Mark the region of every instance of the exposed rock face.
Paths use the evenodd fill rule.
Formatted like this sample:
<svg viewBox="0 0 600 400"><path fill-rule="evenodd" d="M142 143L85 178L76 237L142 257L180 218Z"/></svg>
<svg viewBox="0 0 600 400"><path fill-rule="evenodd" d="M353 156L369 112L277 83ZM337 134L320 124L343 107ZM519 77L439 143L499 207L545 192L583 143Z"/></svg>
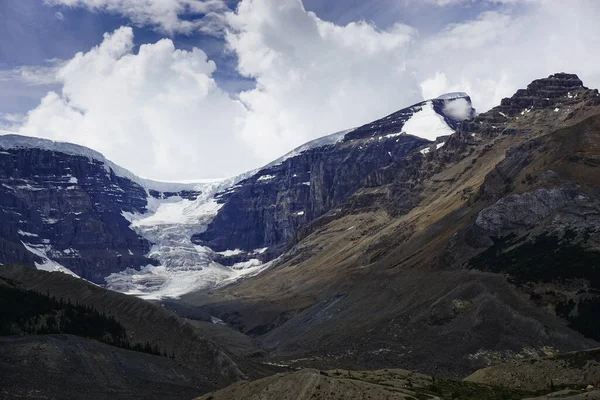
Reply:
<svg viewBox="0 0 600 400"><path fill-rule="evenodd" d="M129 229L129 222L120 214L124 211L133 213L146 211L146 191L131 180L117 176L101 162L83 156L71 155L33 148L4 149L0 154L0 215L3 222L0 231L3 240L14 249L23 249L23 243L67 267L83 278L100 283L103 277L115 271L147 264L153 262L145 257L151 245ZM1 252L1 263L22 262L32 265L30 252L11 253ZM43 259L37 258L37 262L44 263Z"/></svg>
<svg viewBox="0 0 600 400"><path fill-rule="evenodd" d="M499 200L496 204L481 211L478 215L475 221L476 225L494 236L502 236L519 229L524 230L532 228L554 213L561 207L568 203L573 202L577 199L585 200L586 198L576 186L571 185L548 189L543 188L527 193L510 195Z"/></svg>
<svg viewBox="0 0 600 400"><path fill-rule="evenodd" d="M512 97L503 99L500 105L470 121L465 121L463 131L471 133L497 134L501 132L510 133L518 133L513 127L506 132L507 125L516 119L527 117L533 110L548 109L558 113L568 112L568 117L572 117L571 106L584 103L588 106L596 106L600 104L600 97L597 89L588 89L575 74L558 73L545 78L536 80L529 84L526 89L519 89Z"/></svg>
<svg viewBox="0 0 600 400"><path fill-rule="evenodd" d="M361 186L363 179L371 172L407 155L411 152L428 144L427 140L410 136L403 136L396 138L357 144L342 144L335 146L327 146L307 151L280 164L266 169L218 196L220 201L224 202L223 207L206 232L193 236L196 243L205 243L214 250L239 249L250 251L260 248L283 245L298 228L344 201Z"/></svg>
<svg viewBox="0 0 600 400"><path fill-rule="evenodd" d="M405 124L424 110L430 113L427 117L437 131L431 132L419 131L419 124L408 133L427 135L448 135L466 118L470 118L474 114L469 97L464 94L454 94L414 105L347 133L342 141L335 144L323 146L305 151L276 165L263 169L257 174L217 196L224 206L205 232L195 235L192 240L199 244L205 244L218 251L229 249L239 249L251 252L256 249L270 247L268 255L275 256L298 229L342 204L361 187L392 178L382 170L399 162L391 172L396 173L405 158L419 149L424 149L424 154L431 150L425 146L432 145L432 141L405 133Z"/></svg>

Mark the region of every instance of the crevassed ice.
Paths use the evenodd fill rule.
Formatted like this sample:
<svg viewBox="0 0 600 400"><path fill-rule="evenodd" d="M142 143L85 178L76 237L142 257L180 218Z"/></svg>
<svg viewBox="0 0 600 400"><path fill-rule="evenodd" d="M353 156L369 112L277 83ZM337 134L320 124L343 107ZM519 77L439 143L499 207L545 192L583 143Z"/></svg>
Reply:
<svg viewBox="0 0 600 400"><path fill-rule="evenodd" d="M208 191L194 201L175 196L167 199L157 199L149 197L148 213L144 214L122 213L131 223L131 227L139 234L154 244L148 256L159 261L159 266L147 265L139 270L131 269L112 274L106 278L107 288L148 299L175 298L192 291L212 288L230 283L242 277L256 274L271 265L254 259L228 267L213 261L217 253L205 246L194 245L190 239L193 234L204 231L221 207L213 197L212 192ZM221 252L222 255L233 255L240 252L235 250Z"/></svg>

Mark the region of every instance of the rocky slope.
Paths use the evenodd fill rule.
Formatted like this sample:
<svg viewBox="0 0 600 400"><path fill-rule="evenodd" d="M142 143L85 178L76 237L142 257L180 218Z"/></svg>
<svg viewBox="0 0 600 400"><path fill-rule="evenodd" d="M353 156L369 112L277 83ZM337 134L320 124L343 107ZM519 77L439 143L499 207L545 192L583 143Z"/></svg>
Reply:
<svg viewBox="0 0 600 400"><path fill-rule="evenodd" d="M502 360L595 347L597 337L586 323L596 308L596 260L597 254L598 176L600 100L597 90L586 89L575 75L559 74L535 81L496 108L465 122L438 148L408 154L365 174L357 190L292 235L290 247L274 267L253 278L209 293L194 293L181 298L190 305L199 306L259 340L275 361L322 368L344 366L357 368L399 366L445 376L463 377L479 368ZM207 235L219 236L210 227ZM236 211L253 210L240 205ZM262 245L257 241L245 248ZM247 196L244 205L253 203ZM223 247L236 245L225 241Z"/></svg>
<svg viewBox="0 0 600 400"><path fill-rule="evenodd" d="M366 399L381 400L423 399L430 400L458 399L465 400L522 399L534 393L516 389L505 389L498 387L436 378L404 370L392 369L369 371L352 371L337 369L328 371L309 369L304 369L300 371L280 374L250 382L241 382L223 390L203 396L202 400L244 399L251 400L265 399L274 400L294 399L299 400L319 399L344 400Z"/></svg>
<svg viewBox="0 0 600 400"><path fill-rule="evenodd" d="M520 388L533 391L542 390L557 390L565 388L576 389L584 389L591 386L597 389L600 385L600 349L594 349L586 351L560 354L555 356L524 360L518 360L500 364L477 371L465 379L467 381L511 388Z"/></svg>
<svg viewBox="0 0 600 400"><path fill-rule="evenodd" d="M241 366L245 363L215 341L172 313L160 306L140 299L104 289L92 284L65 274L40 271L17 265L6 265L0 268L0 277L17 286L28 290L32 290L79 304L86 305L115 318L127 331L130 343L150 343L173 357L177 364L192 370L209 385L218 387L252 375L253 368ZM205 319L210 321L210 316L206 314Z"/></svg>

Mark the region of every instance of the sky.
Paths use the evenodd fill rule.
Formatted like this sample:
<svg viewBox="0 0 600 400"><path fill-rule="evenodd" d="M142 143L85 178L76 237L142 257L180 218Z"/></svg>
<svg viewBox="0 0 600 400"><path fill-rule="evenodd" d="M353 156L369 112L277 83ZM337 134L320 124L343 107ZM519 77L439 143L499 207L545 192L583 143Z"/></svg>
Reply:
<svg viewBox="0 0 600 400"><path fill-rule="evenodd" d="M600 3L596 0L0 0L0 129L27 135L80 144L94 149L140 176L169 181L229 177L261 166L311 139L367 123L420 101L453 91L468 92L478 112L486 111L533 80L558 72L577 73L588 87L600 88Z"/></svg>

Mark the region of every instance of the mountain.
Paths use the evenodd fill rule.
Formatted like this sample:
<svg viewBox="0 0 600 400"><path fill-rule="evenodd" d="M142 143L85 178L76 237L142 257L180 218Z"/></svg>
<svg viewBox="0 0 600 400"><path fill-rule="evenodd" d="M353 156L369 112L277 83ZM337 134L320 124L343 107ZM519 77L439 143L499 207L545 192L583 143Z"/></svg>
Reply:
<svg viewBox="0 0 600 400"><path fill-rule="evenodd" d="M335 173L323 202L316 201L303 210L310 220L291 236L274 266L253 277L215 290L182 295L181 302L204 310L257 339L272 361L300 367L331 368L387 368L401 365L414 371L460 378L497 361L596 347L600 339L592 325L599 306L597 291L599 188L600 97L597 90L587 89L576 75L560 73L535 81L493 109L461 123L442 146L423 144L430 151L415 151L348 179ZM257 178L245 182L231 194L223 194L224 204L206 233L193 237L217 246L246 249L283 242L287 231L274 223L269 231L282 233L269 238L246 223L257 215L262 222L275 215L297 211L297 202L286 203L282 196L266 196ZM336 146L353 148L353 140L365 141L362 150L383 157L371 133L350 133ZM246 228L224 238L217 224L228 215ZM280 192L288 187L280 176L290 177L291 169L262 171L272 176ZM394 145L419 148L410 136L394 137ZM338 196L349 182L360 182L351 194ZM242 197L234 194L245 186L252 187ZM311 180L310 184L320 188L319 179Z"/></svg>
<svg viewBox="0 0 600 400"><path fill-rule="evenodd" d="M318 370L406 368L420 373L458 380L496 363L600 347L600 337L594 323L600 306L599 283L600 223L600 93L586 87L576 75L560 73L536 80L491 110L477 116L468 96L458 92L413 105L369 124L313 141L258 170L227 181L186 186L161 184L137 178L88 149L9 135L0 147L0 207L3 216L1 262L19 262L40 268L72 272L84 278L122 292L161 301L155 304L113 293L63 274L49 273L8 266L1 267L2 274L34 289L61 296L75 295L87 305L112 309L116 318L141 341L176 348L180 366L199 370L217 389L243 378L261 378L278 366ZM355 380L327 381L314 371L281 378L293 393L313 382L350 388ZM250 385L238 383L223 395L247 390L258 395L278 384L269 378ZM72 281L86 285L73 292ZM373 390L388 394L379 384ZM189 324L180 317L200 320Z"/></svg>
<svg viewBox="0 0 600 400"><path fill-rule="evenodd" d="M166 183L140 178L111 162L99 153L81 146L10 134L0 135L0 213L3 223L0 229L0 263L20 263L46 270L70 273L95 283L108 285L121 291L150 296L176 295L181 291L196 289L249 272L212 263L212 250L195 247L189 239L192 234L201 230L219 207L210 197L224 187L230 186L245 175L227 180L192 184ZM190 285L181 287L181 281L200 281ZM148 277L136 279L141 269Z"/></svg>
<svg viewBox="0 0 600 400"><path fill-rule="evenodd" d="M282 253L287 242L300 228L345 200L362 185L362 180L371 172L400 159L418 149L425 152L438 135L449 135L462 119L469 118L474 112L466 94L453 94L415 105L366 126L337 133L306 143L263 168L227 180L193 184L163 183L140 178L115 164L96 151L77 145L9 134L0 136L0 214L5 222L0 231L0 263L22 263L46 270L70 273L111 289L148 298L176 297L191 291L217 287L260 272L269 266L268 262ZM417 133L419 127L426 127L426 138L406 133Z"/></svg>
<svg viewBox="0 0 600 400"><path fill-rule="evenodd" d="M426 153L436 140L435 148L443 145L444 138L453 133L460 122L473 116L475 112L467 94L457 93L417 104L358 128L336 137L339 141L308 148L267 167L223 192L216 194L216 200L223 205L205 232L192 236L194 243L208 246L218 251L237 250L234 260L255 256L259 249L268 249L263 255L267 258L273 258L281 254L289 240L305 225L345 202L358 189L368 183L367 179L373 172L392 165L419 149Z"/></svg>

